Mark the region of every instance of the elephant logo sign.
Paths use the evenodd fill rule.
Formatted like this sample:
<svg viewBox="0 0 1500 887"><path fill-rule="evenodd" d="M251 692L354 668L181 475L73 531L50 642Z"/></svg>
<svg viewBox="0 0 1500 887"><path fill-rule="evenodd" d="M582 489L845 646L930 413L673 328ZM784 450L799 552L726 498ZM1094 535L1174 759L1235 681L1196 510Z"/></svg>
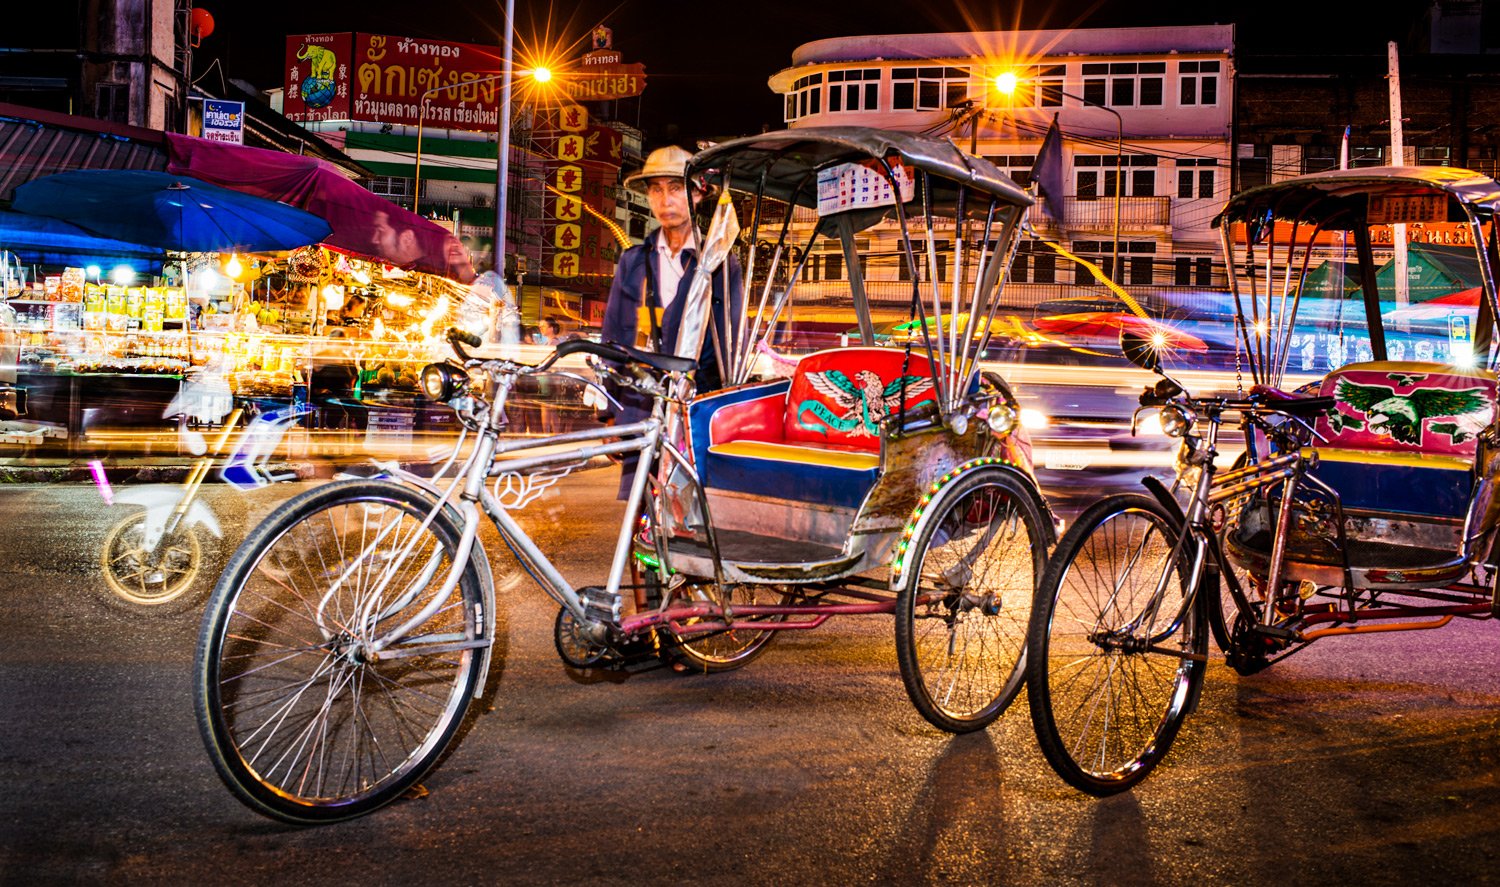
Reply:
<svg viewBox="0 0 1500 887"><path fill-rule="evenodd" d="M337 68L337 58L334 52L327 48L310 44L304 42L297 53L297 59L309 61L309 75L300 82L300 96L308 108L324 108L331 103L336 93L334 79Z"/></svg>

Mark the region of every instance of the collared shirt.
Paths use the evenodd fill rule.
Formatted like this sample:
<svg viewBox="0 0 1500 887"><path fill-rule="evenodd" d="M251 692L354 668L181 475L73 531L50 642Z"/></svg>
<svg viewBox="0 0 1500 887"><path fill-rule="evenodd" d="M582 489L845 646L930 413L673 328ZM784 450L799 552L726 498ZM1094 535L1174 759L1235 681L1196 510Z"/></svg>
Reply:
<svg viewBox="0 0 1500 887"><path fill-rule="evenodd" d="M677 297L679 286L684 273L684 261L686 252L695 248L695 238L690 238L681 249L674 254L669 247L665 236L658 236L656 251L658 291L661 310L665 311Z"/></svg>

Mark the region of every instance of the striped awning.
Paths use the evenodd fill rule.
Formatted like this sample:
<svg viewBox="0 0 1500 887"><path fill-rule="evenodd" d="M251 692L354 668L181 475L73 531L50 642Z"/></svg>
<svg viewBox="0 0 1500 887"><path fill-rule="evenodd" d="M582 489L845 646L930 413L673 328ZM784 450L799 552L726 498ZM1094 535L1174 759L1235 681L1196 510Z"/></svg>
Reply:
<svg viewBox="0 0 1500 887"><path fill-rule="evenodd" d="M18 106L0 103L0 201L11 201L17 187L30 181L57 173L79 169L131 169L164 170L167 162L162 133Z"/></svg>

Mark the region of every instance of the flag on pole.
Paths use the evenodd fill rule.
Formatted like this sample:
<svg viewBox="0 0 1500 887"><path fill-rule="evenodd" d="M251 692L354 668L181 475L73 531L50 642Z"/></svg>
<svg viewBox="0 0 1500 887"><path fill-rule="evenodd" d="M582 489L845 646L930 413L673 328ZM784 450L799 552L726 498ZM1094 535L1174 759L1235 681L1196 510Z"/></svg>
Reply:
<svg viewBox="0 0 1500 887"><path fill-rule="evenodd" d="M1062 138L1057 115L1055 115L1044 137L1031 173L1032 187L1040 199L1043 212L1059 223L1064 222Z"/></svg>

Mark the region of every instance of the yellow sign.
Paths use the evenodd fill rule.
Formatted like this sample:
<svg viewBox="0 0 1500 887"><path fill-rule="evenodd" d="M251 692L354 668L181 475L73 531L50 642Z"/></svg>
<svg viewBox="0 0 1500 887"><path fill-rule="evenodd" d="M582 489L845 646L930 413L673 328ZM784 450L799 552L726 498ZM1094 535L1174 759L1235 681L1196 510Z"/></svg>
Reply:
<svg viewBox="0 0 1500 887"><path fill-rule="evenodd" d="M581 227L576 224L560 224L554 228L554 245L562 250L576 250L581 242Z"/></svg>
<svg viewBox="0 0 1500 887"><path fill-rule="evenodd" d="M581 105L571 104L561 108L559 112L559 128L567 132L582 132L588 127L588 113Z"/></svg>
<svg viewBox="0 0 1500 887"><path fill-rule="evenodd" d="M560 136L557 141L556 150L557 159L572 162L582 161L584 156L585 144L584 137L578 133Z"/></svg>
<svg viewBox="0 0 1500 887"><path fill-rule="evenodd" d="M576 253L568 252L560 252L553 255L553 276L565 279L575 277L579 272L579 258Z"/></svg>
<svg viewBox="0 0 1500 887"><path fill-rule="evenodd" d="M580 167L573 165L566 165L558 168L555 177L555 184L558 190L570 193L580 191L583 185L583 171Z"/></svg>
<svg viewBox="0 0 1500 887"><path fill-rule="evenodd" d="M564 196L556 196L554 206L554 213L556 218L561 221L570 221L580 219L582 214L582 204L579 198Z"/></svg>

